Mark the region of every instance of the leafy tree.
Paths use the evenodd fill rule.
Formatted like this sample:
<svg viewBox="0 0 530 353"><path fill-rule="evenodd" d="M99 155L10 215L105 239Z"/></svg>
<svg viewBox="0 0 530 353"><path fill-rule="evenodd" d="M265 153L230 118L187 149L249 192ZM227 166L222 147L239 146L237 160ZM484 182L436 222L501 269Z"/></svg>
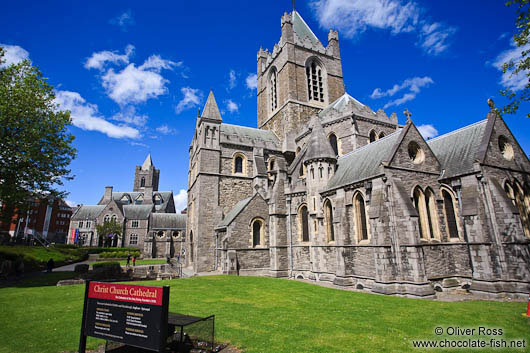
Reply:
<svg viewBox="0 0 530 353"><path fill-rule="evenodd" d="M5 65L4 51L0 46L0 200L2 204L0 211L0 221L5 225L11 221L15 209L26 210L28 197L47 195L64 198L66 192L57 191L57 186L63 185L63 181L72 179L68 166L77 153L71 145L75 137L66 130L71 122L69 111L60 111L54 101L55 97L52 86L48 84L42 73L27 60L11 65Z"/></svg>
<svg viewBox="0 0 530 353"><path fill-rule="evenodd" d="M520 58L513 59L503 64L503 73L511 71L511 75L523 74L528 78L530 78L530 50L526 49L529 40L530 30L530 0L511 0L506 2L506 6L514 5L518 6L517 11L516 26L518 31L513 37L513 39L518 48L522 48ZM511 88L507 88L500 91L501 95L506 97L511 102L501 109L503 113L513 114L517 112L521 102L530 100L530 80L528 80L522 90L518 93ZM530 118L530 113L526 115Z"/></svg>
<svg viewBox="0 0 530 353"><path fill-rule="evenodd" d="M113 243L116 244L117 239L122 239L122 230L123 232L122 226L114 221L105 221L104 223L96 226L96 228L100 241L105 247L112 246Z"/></svg>

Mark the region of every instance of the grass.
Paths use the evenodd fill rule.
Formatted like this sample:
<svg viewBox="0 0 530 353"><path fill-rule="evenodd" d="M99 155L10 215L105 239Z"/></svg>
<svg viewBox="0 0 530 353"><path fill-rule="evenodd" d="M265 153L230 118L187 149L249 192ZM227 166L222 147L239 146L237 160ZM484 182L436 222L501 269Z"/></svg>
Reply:
<svg viewBox="0 0 530 353"><path fill-rule="evenodd" d="M164 259L147 259L143 260L137 259L136 262L136 266L145 265L166 264L168 260ZM101 258L96 261L100 262L104 261L105 262L110 261L115 262L119 262L121 266L126 266L127 262L127 260L110 260L103 258ZM132 268L132 260L131 258L130 265Z"/></svg>
<svg viewBox="0 0 530 353"><path fill-rule="evenodd" d="M0 260L7 259L13 260L17 257L22 257L25 265L25 272L30 272L45 268L47 263L50 258L53 259L56 267L64 264L81 260L86 257L86 252L82 250L78 249L32 246L19 246L0 246Z"/></svg>
<svg viewBox="0 0 530 353"><path fill-rule="evenodd" d="M433 333L436 326L457 326L463 328L476 328L480 326L504 329L503 340L526 339L526 348L516 352L528 352L530 343L530 321L520 315L526 311L526 303L477 301L467 302L442 302L374 295L331 289L301 282L257 277L213 276L166 281L141 282L146 285L167 285L171 287L170 311L199 316L215 314L216 339L240 347L246 352L400 352L421 351L412 348L412 339L484 339L489 342L490 337L476 335L471 337L437 336ZM84 286L0 288L0 352L75 352L78 344ZM102 341L89 338L88 345L92 350ZM498 348L491 352L504 352Z"/></svg>

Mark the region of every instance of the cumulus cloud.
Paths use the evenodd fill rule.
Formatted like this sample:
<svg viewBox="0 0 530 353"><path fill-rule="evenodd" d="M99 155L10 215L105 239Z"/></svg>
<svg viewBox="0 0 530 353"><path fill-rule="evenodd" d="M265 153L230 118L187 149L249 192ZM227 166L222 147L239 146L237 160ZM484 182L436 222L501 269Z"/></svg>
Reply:
<svg viewBox="0 0 530 353"><path fill-rule="evenodd" d="M228 89L230 90L236 87L237 83L237 78L236 73L234 70L230 70L229 74Z"/></svg>
<svg viewBox="0 0 530 353"><path fill-rule="evenodd" d="M149 99L157 97L166 93L167 89L166 85L169 81L163 77L160 73L162 69L172 69L180 64L169 60L162 59L157 55L152 55L141 65L137 67L133 63L129 64L122 70L117 72L111 68L102 76L102 84L110 98L120 105L145 102Z"/></svg>
<svg viewBox="0 0 530 353"><path fill-rule="evenodd" d="M106 63L120 64L128 64L130 57L134 52L134 46L129 44L125 49L125 54L119 54L114 51L106 51L96 52L91 55L86 61L84 65L85 69L92 69L103 70Z"/></svg>
<svg viewBox="0 0 530 353"><path fill-rule="evenodd" d="M226 105L226 109L231 113L238 112L239 110L239 105L230 99L226 100L224 102Z"/></svg>
<svg viewBox="0 0 530 353"><path fill-rule="evenodd" d="M75 207L79 204L75 202L76 201L68 200L64 200L66 204L70 207Z"/></svg>
<svg viewBox="0 0 530 353"><path fill-rule="evenodd" d="M437 136L438 135L438 131L437 130L433 125L429 124L425 124L423 125L417 126L418 129L420 133L423 137L425 139L429 139Z"/></svg>
<svg viewBox="0 0 530 353"><path fill-rule="evenodd" d="M257 74L249 74L246 79L246 85L248 89L253 90L257 89Z"/></svg>
<svg viewBox="0 0 530 353"><path fill-rule="evenodd" d="M61 110L69 110L71 113L72 124L82 130L97 131L101 132L112 138L138 138L140 135L138 129L123 125L116 125L106 120L98 111L97 105L88 103L79 93L70 91L57 91L56 94L55 102Z"/></svg>
<svg viewBox="0 0 530 353"><path fill-rule="evenodd" d="M174 196L174 201L176 212L180 212L187 207L187 191L183 189L180 189L179 193L175 195Z"/></svg>
<svg viewBox="0 0 530 353"><path fill-rule="evenodd" d="M133 17L132 12L130 9L110 20L109 19L109 23L116 25L118 25L122 30L123 31L127 31L127 27L135 24L134 18Z"/></svg>
<svg viewBox="0 0 530 353"><path fill-rule="evenodd" d="M393 0L314 0L310 3L322 28L337 28L344 35L349 38L357 36L370 28L388 30L393 34L416 32L419 38L418 44L427 54L437 55L449 48L447 42L450 35L454 33L455 28L446 26L439 23L431 23L420 19L425 10L413 1Z"/></svg>
<svg viewBox="0 0 530 353"><path fill-rule="evenodd" d="M155 130L158 132L165 135L175 134L176 132L176 130L172 128L171 128L166 124L160 126Z"/></svg>
<svg viewBox="0 0 530 353"><path fill-rule="evenodd" d="M492 64L497 69L502 72L504 63L512 62L516 64L518 62L522 59L522 51L530 51L530 43L518 48L515 42L511 41L511 48L499 54ZM515 75L512 68L503 73L501 78L500 83L504 88L508 88L514 91L521 91L529 82L528 75L530 71L527 70L519 72Z"/></svg>
<svg viewBox="0 0 530 353"><path fill-rule="evenodd" d="M129 124L135 125L141 127L145 126L147 122L148 118L146 115L138 115L135 108L131 106L123 108L119 113L114 115L111 119L116 121L120 121Z"/></svg>
<svg viewBox="0 0 530 353"><path fill-rule="evenodd" d="M0 48L1 46L4 50L4 55L2 59L4 62L0 67L3 67L18 63L26 59L29 59L29 54L26 50L19 46L15 45L0 44Z"/></svg>
<svg viewBox="0 0 530 353"><path fill-rule="evenodd" d="M385 104L384 109L385 109L391 106L397 106L409 101L413 100L423 87L427 87L434 82L430 77L427 76L423 77L415 77L404 80L401 84L396 84L391 88L385 91L381 90L380 88L376 88L372 93L370 97L373 99L379 99L385 97L392 97L398 93L404 91L403 95L399 98L392 100Z"/></svg>
<svg viewBox="0 0 530 353"><path fill-rule="evenodd" d="M183 98L178 104L176 108L175 107L176 114L180 114L182 111L198 106L201 102L203 96L202 92L198 89L194 89L190 87L184 87L180 89L182 94L183 94Z"/></svg>

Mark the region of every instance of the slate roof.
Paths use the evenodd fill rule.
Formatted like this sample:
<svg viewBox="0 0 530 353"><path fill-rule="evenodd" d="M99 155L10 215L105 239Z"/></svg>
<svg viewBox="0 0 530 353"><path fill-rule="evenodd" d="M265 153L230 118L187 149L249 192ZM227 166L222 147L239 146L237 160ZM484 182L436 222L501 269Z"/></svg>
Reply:
<svg viewBox="0 0 530 353"><path fill-rule="evenodd" d="M249 197L240 201L226 214L224 218L219 224L216 228L217 229L226 228L239 214L250 202L252 199L252 197Z"/></svg>
<svg viewBox="0 0 530 353"><path fill-rule="evenodd" d="M152 206L154 205L150 204L152 205L124 205L123 208L124 217L128 219L148 219L152 211Z"/></svg>
<svg viewBox="0 0 530 353"><path fill-rule="evenodd" d="M84 205L79 207L75 213L73 214L72 219L79 220L90 219L94 219L105 209L106 205Z"/></svg>
<svg viewBox="0 0 530 353"><path fill-rule="evenodd" d="M281 147L280 142L276 135L272 131L253 128L223 123L221 126L221 133L223 138L221 142L239 144L249 144L256 146L271 148L279 151Z"/></svg>
<svg viewBox="0 0 530 353"><path fill-rule="evenodd" d="M343 156L338 158L338 167L332 178L330 179L326 188L328 190L347 185L373 177L381 173L382 169L381 163L389 158L393 148L400 138L401 131L397 131L389 135L355 150Z"/></svg>
<svg viewBox="0 0 530 353"><path fill-rule="evenodd" d="M473 172L473 164L478 157L478 153L487 124L487 120L483 120L478 122L427 141L427 143L441 164L441 169L445 170L441 176L444 179L468 173Z"/></svg>
<svg viewBox="0 0 530 353"><path fill-rule="evenodd" d="M333 150L330 143L327 138L318 117L313 117L313 128L311 134L309 138L308 147L304 160L325 159L336 159L336 155Z"/></svg>
<svg viewBox="0 0 530 353"><path fill-rule="evenodd" d="M151 216L151 220L150 225L151 229L186 229L186 215L174 213L152 213Z"/></svg>
<svg viewBox="0 0 530 353"><path fill-rule="evenodd" d="M321 44L316 36L297 11L293 10L292 14L293 30L297 35L299 39L303 42L305 38L308 38L314 45Z"/></svg>
<svg viewBox="0 0 530 353"><path fill-rule="evenodd" d="M204 118L212 119L217 120L222 120L221 114L220 113L212 90L211 89L208 97L203 111L202 112L201 117Z"/></svg>

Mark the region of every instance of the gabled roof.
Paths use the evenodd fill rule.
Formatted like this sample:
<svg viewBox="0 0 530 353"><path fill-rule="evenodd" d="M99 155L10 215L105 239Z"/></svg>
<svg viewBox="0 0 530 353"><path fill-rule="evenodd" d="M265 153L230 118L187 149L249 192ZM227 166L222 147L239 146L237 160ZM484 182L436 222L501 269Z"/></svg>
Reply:
<svg viewBox="0 0 530 353"><path fill-rule="evenodd" d="M150 153L149 153L144 162L141 168L143 170L149 170L150 167L154 167L151 157Z"/></svg>
<svg viewBox="0 0 530 353"><path fill-rule="evenodd" d="M179 230L186 229L186 215L174 213L152 213L151 216L151 229L177 229Z"/></svg>
<svg viewBox="0 0 530 353"><path fill-rule="evenodd" d="M225 143L241 144L243 145L250 144L257 147L265 147L280 150L281 147L280 142L276 135L272 132L273 131L228 124L221 124L221 128L220 130L223 138L220 142Z"/></svg>
<svg viewBox="0 0 530 353"><path fill-rule="evenodd" d="M326 136L318 117L313 117L312 122L313 127L309 139L307 152L304 159L305 161L309 160L320 159L336 159L336 155L331 146Z"/></svg>
<svg viewBox="0 0 530 353"><path fill-rule="evenodd" d="M249 204L253 197L249 197L238 202L226 215L216 228L216 229L220 229L225 228L234 220L245 207Z"/></svg>
<svg viewBox="0 0 530 353"><path fill-rule="evenodd" d="M201 117L204 118L223 121L219 110L212 90L211 89L208 97L203 111L202 112Z"/></svg>
<svg viewBox="0 0 530 353"><path fill-rule="evenodd" d="M389 135L355 150L339 158L337 163L338 167L335 173L328 183L326 189L329 190L350 184L376 176L382 172L382 162L387 160L392 152L393 148L398 141L402 131L397 131Z"/></svg>
<svg viewBox="0 0 530 353"><path fill-rule="evenodd" d="M317 114L321 117L326 117L333 110L337 112L346 112L349 104L352 104L356 106L360 109L366 106L351 96L347 93L343 93L345 94L330 104Z"/></svg>
<svg viewBox="0 0 530 353"><path fill-rule="evenodd" d="M292 14L293 30L297 35L299 39L303 42L305 38L308 38L314 45L321 44L319 40L297 11L293 10Z"/></svg>
<svg viewBox="0 0 530 353"><path fill-rule="evenodd" d="M441 164L441 169L445 170L440 178L448 178L473 172L473 164L478 157L478 153L486 128L488 120L484 120L451 132L427 141L427 143Z"/></svg>
<svg viewBox="0 0 530 353"><path fill-rule="evenodd" d="M99 216L99 215L105 209L106 205L83 205L78 208L76 212L72 215L72 219L76 220L93 219L94 219Z"/></svg>
<svg viewBox="0 0 530 353"><path fill-rule="evenodd" d="M123 208L124 217L128 219L148 219L153 209L152 204L150 205L124 205Z"/></svg>

